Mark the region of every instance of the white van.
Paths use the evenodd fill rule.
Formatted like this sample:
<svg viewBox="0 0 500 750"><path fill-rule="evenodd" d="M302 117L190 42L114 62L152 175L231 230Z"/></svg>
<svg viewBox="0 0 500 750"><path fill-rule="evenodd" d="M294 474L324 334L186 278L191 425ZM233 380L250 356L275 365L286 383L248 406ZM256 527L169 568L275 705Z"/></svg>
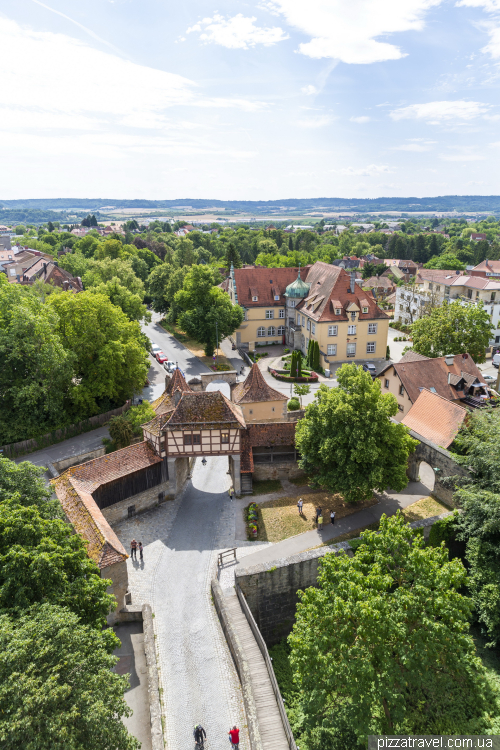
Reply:
<svg viewBox="0 0 500 750"><path fill-rule="evenodd" d="M494 367L499 368L500 362L500 353L496 353L498 354L494 354L492 358L492 363Z"/></svg>

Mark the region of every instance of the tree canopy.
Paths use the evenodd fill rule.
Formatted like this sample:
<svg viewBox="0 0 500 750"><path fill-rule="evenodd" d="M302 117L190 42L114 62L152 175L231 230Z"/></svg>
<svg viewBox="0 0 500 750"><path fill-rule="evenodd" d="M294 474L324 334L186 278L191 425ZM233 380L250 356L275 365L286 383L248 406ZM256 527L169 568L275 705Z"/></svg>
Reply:
<svg viewBox="0 0 500 750"><path fill-rule="evenodd" d="M365 745L369 734L478 734L493 729L489 714L498 715L498 691L494 692L486 679L484 667L476 656L474 642L468 633L472 602L460 592L467 580L465 568L457 558L449 562L446 548L425 548L422 535L414 534L398 511L398 516L381 519L379 532L362 532L362 543L351 560L345 553L325 555L321 562L318 585L300 593L296 621L289 639L294 677L300 691L307 748L344 748Z"/></svg>
<svg viewBox="0 0 500 750"><path fill-rule="evenodd" d="M318 483L335 492L339 492L350 503L370 498L374 490L383 491L389 486L399 492L409 483L406 474L408 456L418 444L410 436L406 427L389 419L397 413L397 401L392 394L381 394L379 381L374 379L359 366L345 363L337 371L338 388L329 388L321 383L314 402L306 407L305 417L296 424L296 446L301 455L300 466Z"/></svg>
<svg viewBox="0 0 500 750"><path fill-rule="evenodd" d="M118 659L111 653L120 643L111 629L95 629L83 624L73 612L61 606L44 604L33 608L16 621L5 615L0 616L0 742L4 750L106 750L138 750L140 743L128 733L121 717L132 715L123 697L129 686L127 677L111 672Z"/></svg>
<svg viewBox="0 0 500 750"><path fill-rule="evenodd" d="M412 325L413 350L425 356L432 357L440 357L449 354L457 354L468 353L477 364L485 361L485 352L491 338L493 329L490 316L481 303L477 304L464 305L458 300L451 303L444 301L442 306L431 308L429 314L415 321Z"/></svg>
<svg viewBox="0 0 500 750"><path fill-rule="evenodd" d="M58 500L52 498L51 488L47 487L43 479L44 469L35 465L28 461L16 463L5 457L0 457L0 504L6 501L13 500L18 504L25 507L33 506L37 508L41 518L50 519L63 518L64 514Z"/></svg>
<svg viewBox="0 0 500 750"><path fill-rule="evenodd" d="M228 294L218 287L214 286L214 270L203 266L193 266L185 277L182 290L176 293L174 300L179 311L178 318L178 324L188 335L192 336L204 345L206 356L212 356L217 342L216 322L219 342L233 333L243 320L244 314L242 308L232 304Z"/></svg>

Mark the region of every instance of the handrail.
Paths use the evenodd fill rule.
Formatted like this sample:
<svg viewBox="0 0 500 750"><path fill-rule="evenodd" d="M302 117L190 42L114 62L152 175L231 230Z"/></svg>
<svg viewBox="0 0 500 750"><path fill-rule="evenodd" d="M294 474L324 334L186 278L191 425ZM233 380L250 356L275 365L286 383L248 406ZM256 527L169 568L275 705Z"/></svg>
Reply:
<svg viewBox="0 0 500 750"><path fill-rule="evenodd" d="M218 561L217 563L218 567L223 567L221 566L225 563L223 561L223 557L229 554L233 553L234 559L234 560L238 559L236 557L236 549L238 548L232 548L230 549L219 553L218 557Z"/></svg>
<svg viewBox="0 0 500 750"><path fill-rule="evenodd" d="M298 750L294 738L284 706L284 702L276 678L271 659L268 652L267 647L251 612L247 602L239 584L236 584L236 592L243 612L249 624L258 646L264 659L278 707L290 750Z"/></svg>

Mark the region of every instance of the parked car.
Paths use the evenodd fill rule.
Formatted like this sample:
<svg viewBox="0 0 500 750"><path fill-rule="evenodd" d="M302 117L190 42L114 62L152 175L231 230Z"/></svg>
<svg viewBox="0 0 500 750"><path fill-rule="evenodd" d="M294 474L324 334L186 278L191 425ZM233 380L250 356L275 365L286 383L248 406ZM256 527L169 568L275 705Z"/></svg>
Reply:
<svg viewBox="0 0 500 750"><path fill-rule="evenodd" d="M168 361L167 359L167 361L163 363L163 366L166 371L170 373L174 373L173 372L176 368L176 364L172 361Z"/></svg>
<svg viewBox="0 0 500 750"><path fill-rule="evenodd" d="M374 378L376 375L376 366L371 363L366 363L362 365L364 371L369 372Z"/></svg>
<svg viewBox="0 0 500 750"><path fill-rule="evenodd" d="M162 364L167 361L168 361L168 357L160 350L155 355L156 358L159 363Z"/></svg>
<svg viewBox="0 0 500 750"><path fill-rule="evenodd" d="M490 375L482 375L482 380L487 384L492 383L496 383L496 378Z"/></svg>
<svg viewBox="0 0 500 750"><path fill-rule="evenodd" d="M152 356L156 357L156 354L161 351L161 348L157 345L153 343L151 343L151 346L150 351L152 355Z"/></svg>
<svg viewBox="0 0 500 750"><path fill-rule="evenodd" d="M497 353L493 355L492 360L492 365L497 368L499 368L500 362L500 354Z"/></svg>

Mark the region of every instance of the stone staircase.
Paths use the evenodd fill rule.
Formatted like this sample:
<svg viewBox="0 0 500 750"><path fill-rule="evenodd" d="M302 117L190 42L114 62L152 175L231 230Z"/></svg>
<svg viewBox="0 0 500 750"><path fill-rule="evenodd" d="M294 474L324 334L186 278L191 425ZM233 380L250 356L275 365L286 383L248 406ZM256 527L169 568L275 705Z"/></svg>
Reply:
<svg viewBox="0 0 500 750"><path fill-rule="evenodd" d="M252 494L253 490L252 474L246 472L241 474L241 494L245 495Z"/></svg>

